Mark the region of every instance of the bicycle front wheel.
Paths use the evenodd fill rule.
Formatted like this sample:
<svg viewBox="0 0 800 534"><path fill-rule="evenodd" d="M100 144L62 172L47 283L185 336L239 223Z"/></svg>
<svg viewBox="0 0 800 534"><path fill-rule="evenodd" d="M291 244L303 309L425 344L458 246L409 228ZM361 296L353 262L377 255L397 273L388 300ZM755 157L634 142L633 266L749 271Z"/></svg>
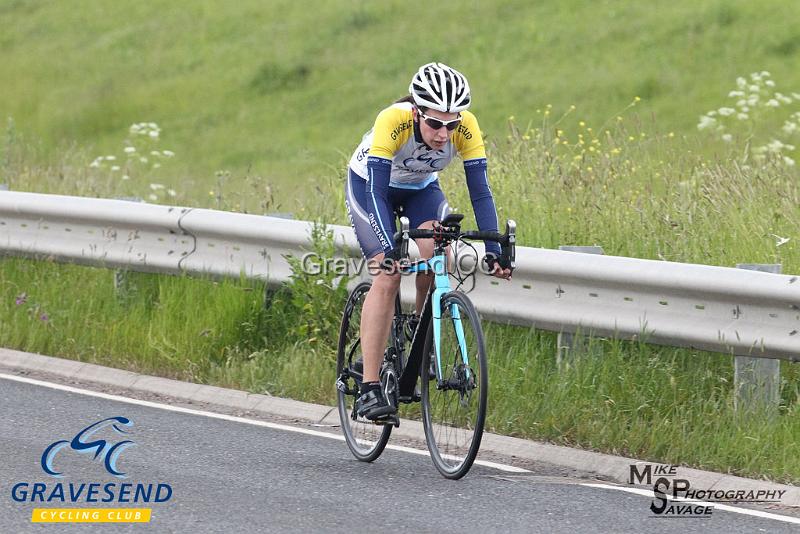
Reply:
<svg viewBox="0 0 800 534"><path fill-rule="evenodd" d="M341 324L337 355L337 378L338 408L342 430L347 444L353 455L359 460L370 462L378 458L383 451L391 434L392 425L378 425L356 414L355 405L359 392L363 370L360 330L363 304L371 285L369 282L362 282L352 291L346 304Z"/></svg>
<svg viewBox="0 0 800 534"><path fill-rule="evenodd" d="M464 476L472 466L480 446L485 420L488 390L488 368L483 335L479 317L472 303L463 293L452 291L441 297L442 312L440 346L440 365L436 358L432 320L427 332L421 368L421 394L423 421L427 444L436 468L447 478L458 479Z"/></svg>

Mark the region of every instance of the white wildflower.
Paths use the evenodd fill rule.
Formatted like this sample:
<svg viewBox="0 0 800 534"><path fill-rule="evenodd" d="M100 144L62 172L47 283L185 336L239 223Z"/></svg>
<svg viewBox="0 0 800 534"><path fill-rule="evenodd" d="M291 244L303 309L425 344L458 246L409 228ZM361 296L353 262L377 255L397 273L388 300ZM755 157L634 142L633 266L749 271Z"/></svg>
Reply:
<svg viewBox="0 0 800 534"><path fill-rule="evenodd" d="M736 90L729 92L728 96L732 98L737 97L742 97L744 96L744 92L743 91Z"/></svg>
<svg viewBox="0 0 800 534"><path fill-rule="evenodd" d="M172 157L176 154L175 153L169 150L163 150L162 153L164 156L168 157Z"/></svg>
<svg viewBox="0 0 800 534"><path fill-rule="evenodd" d="M759 103L759 99L758 95L753 95L748 98L747 104L750 106L755 106Z"/></svg>
<svg viewBox="0 0 800 534"><path fill-rule="evenodd" d="M731 134L726 134L722 135L722 140L725 142L729 143L732 141L733 137Z"/></svg>
<svg viewBox="0 0 800 534"><path fill-rule="evenodd" d="M771 99L767 101L765 105L769 107L779 107L780 105L780 103L775 99Z"/></svg>
<svg viewBox="0 0 800 534"><path fill-rule="evenodd" d="M157 195L153 194L151 194L147 197L152 201L157 201L158 199Z"/></svg>
<svg viewBox="0 0 800 534"><path fill-rule="evenodd" d="M782 237L775 234L769 234L776 239L776 247L779 247L790 241L791 238L786 237Z"/></svg>
<svg viewBox="0 0 800 534"><path fill-rule="evenodd" d="M151 190L156 191L165 189L165 186L161 184L155 183L151 183L150 186Z"/></svg>
<svg viewBox="0 0 800 534"><path fill-rule="evenodd" d="M747 103L747 101L743 99L739 100L738 100L736 104L737 107L745 107Z"/></svg>
<svg viewBox="0 0 800 534"><path fill-rule="evenodd" d="M112 155L108 155L110 156L105 156L105 160L108 161L115 161L116 159L116 157Z"/></svg>
<svg viewBox="0 0 800 534"><path fill-rule="evenodd" d="M159 163L154 163L152 167L154 169L160 168L161 166L161 164Z"/></svg>
<svg viewBox="0 0 800 534"><path fill-rule="evenodd" d="M783 159L784 163L788 166L795 166L795 160L787 156L784 156Z"/></svg>
<svg viewBox="0 0 800 534"><path fill-rule="evenodd" d="M159 131L155 130L151 130L149 133L149 136L154 139L159 137Z"/></svg>
<svg viewBox="0 0 800 534"><path fill-rule="evenodd" d="M172 189L168 189L167 192L167 194L171 197L176 197L177 195L176 191Z"/></svg>
<svg viewBox="0 0 800 534"><path fill-rule="evenodd" d="M774 96L778 100L783 103L786 104L792 103L792 98L782 94L783 93L776 92Z"/></svg>
<svg viewBox="0 0 800 534"><path fill-rule="evenodd" d="M772 153L779 154L785 145L779 140L774 139L766 145L767 150Z"/></svg>
<svg viewBox="0 0 800 534"><path fill-rule="evenodd" d="M760 87L756 85L750 85L748 88L751 93L757 93L760 91Z"/></svg>
<svg viewBox="0 0 800 534"><path fill-rule="evenodd" d="M735 113L735 109L726 107L721 107L723 108L719 108L718 113L722 116L729 116Z"/></svg>
<svg viewBox="0 0 800 534"><path fill-rule="evenodd" d="M737 86L739 89L743 89L747 86L747 82L745 78L741 77L738 77L736 81Z"/></svg>
<svg viewBox="0 0 800 534"><path fill-rule="evenodd" d="M121 177L122 180L128 180L130 179L129 175L126 174Z"/></svg>
<svg viewBox="0 0 800 534"><path fill-rule="evenodd" d="M766 71L761 71L760 75L763 77L771 77L771 76L770 72Z"/></svg>
<svg viewBox="0 0 800 534"><path fill-rule="evenodd" d="M136 152L136 148L132 146L127 146L129 147L125 147L124 151L128 154L132 154Z"/></svg>
<svg viewBox="0 0 800 534"><path fill-rule="evenodd" d="M749 117L749 115L745 113L738 113L737 115L737 119L740 120L747 120Z"/></svg>
<svg viewBox="0 0 800 534"><path fill-rule="evenodd" d="M700 116L700 121L697 126L698 130L703 130L708 129L716 125L717 120L707 115Z"/></svg>
<svg viewBox="0 0 800 534"><path fill-rule="evenodd" d="M149 160L145 157L140 157L139 160L142 163L148 163Z"/></svg>
<svg viewBox="0 0 800 534"><path fill-rule="evenodd" d="M120 170L120 166L116 165L115 165L111 167L111 171L115 172Z"/></svg>
<svg viewBox="0 0 800 534"><path fill-rule="evenodd" d="M154 151L156 150L152 151L151 150L150 154L157 157L161 155L159 151Z"/></svg>
<svg viewBox="0 0 800 534"><path fill-rule="evenodd" d="M798 126L795 122L787 121L783 126L782 128L783 132L789 135L793 134L794 132L798 130Z"/></svg>
<svg viewBox="0 0 800 534"><path fill-rule="evenodd" d="M769 87L773 87L775 86L775 82L772 80L766 80L765 83L765 85Z"/></svg>

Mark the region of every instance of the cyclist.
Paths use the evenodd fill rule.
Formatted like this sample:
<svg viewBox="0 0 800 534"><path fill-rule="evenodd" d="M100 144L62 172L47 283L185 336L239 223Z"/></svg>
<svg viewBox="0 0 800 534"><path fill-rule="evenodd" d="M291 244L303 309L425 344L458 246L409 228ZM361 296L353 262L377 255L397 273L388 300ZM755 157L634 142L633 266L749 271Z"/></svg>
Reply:
<svg viewBox="0 0 800 534"><path fill-rule="evenodd" d="M394 214L400 212L409 219L411 228L430 229L447 214L449 205L438 183L438 173L458 154L463 160L469 194L479 229L483 231L498 231L495 203L488 182L485 150L477 119L467 109L471 103L470 86L462 73L442 63L429 63L420 67L410 83L408 95L380 112L371 130L364 135L349 163L345 200L349 217L364 257L370 261L370 272L378 271L364 302L360 326L363 361L363 380L356 408L359 415L371 420L383 418L395 412L381 393L379 371L394 312L394 302L400 283L395 261L399 259L399 250L394 247L393 236L396 230ZM494 276L507 279L511 276L508 259L501 257L499 244L487 241L485 263ZM420 314L433 277L432 273L420 273L416 279L416 314ZM434 245L431 239L416 241L422 258L432 258ZM377 263L382 269L373 269Z"/></svg>

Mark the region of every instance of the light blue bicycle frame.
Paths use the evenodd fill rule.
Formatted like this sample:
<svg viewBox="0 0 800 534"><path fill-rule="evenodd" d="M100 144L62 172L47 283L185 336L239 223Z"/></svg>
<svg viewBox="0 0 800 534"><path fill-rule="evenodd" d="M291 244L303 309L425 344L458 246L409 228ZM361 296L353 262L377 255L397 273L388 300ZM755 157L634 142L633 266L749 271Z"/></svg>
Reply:
<svg viewBox="0 0 800 534"><path fill-rule="evenodd" d="M441 360L441 320L442 316L441 303L442 296L451 291L450 282L446 267L446 254L436 254L428 260L415 263L403 270L410 273L418 273L432 270L435 276L434 287L432 295L432 314L434 346L435 350L437 380L440 384L443 380ZM457 304L451 304L451 314L454 328L459 344L462 360L466 373L466 378L470 379L470 368L464 331Z"/></svg>

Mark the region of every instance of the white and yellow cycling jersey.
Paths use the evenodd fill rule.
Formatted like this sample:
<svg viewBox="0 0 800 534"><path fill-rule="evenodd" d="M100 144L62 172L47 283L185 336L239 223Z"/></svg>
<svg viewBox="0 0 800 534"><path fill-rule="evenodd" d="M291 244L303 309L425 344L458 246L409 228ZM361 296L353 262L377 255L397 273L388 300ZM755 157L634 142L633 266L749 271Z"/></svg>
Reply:
<svg viewBox="0 0 800 534"><path fill-rule="evenodd" d="M371 156L392 160L389 186L410 189L422 189L438 178L437 173L449 164L457 154L465 161L477 159L485 159L486 153L476 117L468 111L461 111L462 120L460 124L450 135L450 142L443 149L437 150L426 145L419 136L414 134L414 126L411 103L404 102L394 104L383 110L378 116L372 129L364 135L359 145L351 158L349 165L353 172L366 180L369 175L367 169L367 160Z"/></svg>

